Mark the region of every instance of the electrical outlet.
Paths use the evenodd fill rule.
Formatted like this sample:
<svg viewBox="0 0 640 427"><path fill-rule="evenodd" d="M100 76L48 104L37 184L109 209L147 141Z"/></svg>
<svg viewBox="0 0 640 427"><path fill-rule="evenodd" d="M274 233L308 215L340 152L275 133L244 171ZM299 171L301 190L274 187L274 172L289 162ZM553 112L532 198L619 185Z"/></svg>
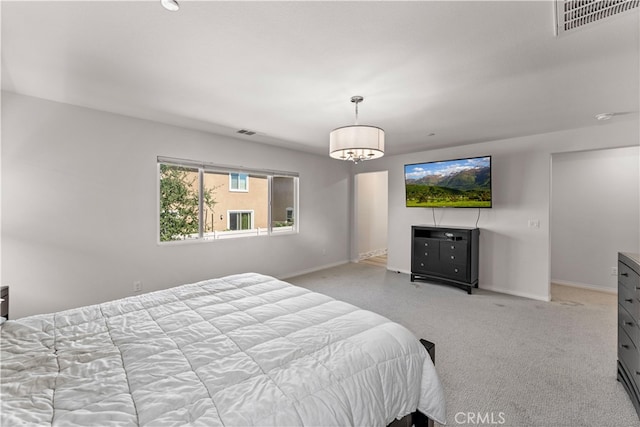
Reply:
<svg viewBox="0 0 640 427"><path fill-rule="evenodd" d="M612 276L616 276L618 275L618 271L617 267L611 267L611 274Z"/></svg>
<svg viewBox="0 0 640 427"><path fill-rule="evenodd" d="M528 222L528 226L531 228L539 228L540 226L540 220L534 219L530 219Z"/></svg>
<svg viewBox="0 0 640 427"><path fill-rule="evenodd" d="M142 290L142 282L140 281L134 281L133 284L133 292L141 292Z"/></svg>

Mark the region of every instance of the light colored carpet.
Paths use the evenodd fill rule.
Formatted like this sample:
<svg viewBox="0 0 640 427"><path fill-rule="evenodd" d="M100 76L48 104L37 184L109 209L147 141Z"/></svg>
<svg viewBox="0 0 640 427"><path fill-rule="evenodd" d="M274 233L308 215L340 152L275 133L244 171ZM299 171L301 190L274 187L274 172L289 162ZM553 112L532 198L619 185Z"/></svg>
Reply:
<svg viewBox="0 0 640 427"><path fill-rule="evenodd" d="M427 339L436 343L436 367L445 390L449 426L496 425L520 427L531 426L557 427L608 426L640 426L638 417L621 384L616 381L617 315L617 296L557 286L552 287L552 302L543 302L475 289L473 296L455 287L417 282L411 283L408 275L389 271L382 267L360 262L344 265L288 279L289 282L381 314L407 327L418 337Z"/></svg>

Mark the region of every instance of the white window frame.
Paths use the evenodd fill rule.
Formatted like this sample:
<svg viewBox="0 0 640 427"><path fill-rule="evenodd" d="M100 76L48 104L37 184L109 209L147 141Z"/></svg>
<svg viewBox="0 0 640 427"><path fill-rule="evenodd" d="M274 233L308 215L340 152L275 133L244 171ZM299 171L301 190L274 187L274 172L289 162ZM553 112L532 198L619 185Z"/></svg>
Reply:
<svg viewBox="0 0 640 427"><path fill-rule="evenodd" d="M232 192L249 192L249 189L250 175L246 173L234 172L230 172L229 175L229 191ZM233 174L238 176L238 183L240 182L240 178L241 176L245 178L244 180L246 185L246 189L237 188L233 188L232 183L233 182L232 178Z"/></svg>
<svg viewBox="0 0 640 427"><path fill-rule="evenodd" d="M233 166L228 166L190 160L157 156L157 185L156 194L158 198L156 217L157 232L156 233L157 243L163 245L198 243L229 238L256 236L269 236L299 234L300 213L299 208L299 176L298 172L291 172L240 168ZM204 176L205 172L224 173L232 173L247 174L247 188L250 175L263 176L268 179L268 195L267 218L268 228L254 229L255 211L247 209L229 210L227 212L251 211L252 230L203 232L203 200L200 196L200 204L199 233L180 239L165 241L160 241L160 192L161 164L198 169L200 195L204 190ZM293 210L294 224L289 227L274 227L272 223L272 200L273 194L272 187L273 177L293 177Z"/></svg>

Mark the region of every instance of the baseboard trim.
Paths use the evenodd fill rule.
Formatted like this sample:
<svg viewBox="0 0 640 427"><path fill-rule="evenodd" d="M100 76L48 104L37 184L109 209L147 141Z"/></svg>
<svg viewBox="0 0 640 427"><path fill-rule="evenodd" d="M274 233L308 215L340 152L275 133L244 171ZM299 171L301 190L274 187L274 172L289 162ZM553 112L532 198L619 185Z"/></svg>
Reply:
<svg viewBox="0 0 640 427"><path fill-rule="evenodd" d="M498 288L496 287L487 287L480 285L479 289L520 297L547 302L551 301L550 295L546 297L538 295L525 292L521 292ZM411 270L406 270L388 265L387 270L398 273L406 274L411 276Z"/></svg>
<svg viewBox="0 0 640 427"><path fill-rule="evenodd" d="M347 260L337 262L323 265L295 272L289 273L284 274L278 277L281 280L286 280L290 278L306 274L313 273L318 271L350 263L351 262Z"/></svg>
<svg viewBox="0 0 640 427"><path fill-rule="evenodd" d="M506 294L514 296L527 298L540 301L549 302L551 301L550 297L542 297L542 296L524 292L520 292L494 287L487 287L480 285L479 289L485 290L493 292ZM408 274L409 276L412 272L401 269L388 266L387 269L394 272Z"/></svg>
<svg viewBox="0 0 640 427"><path fill-rule="evenodd" d="M618 290L613 288L604 288L600 286L568 281L551 279L551 283L554 284L571 287L583 289L595 291L616 295L618 294Z"/></svg>
<svg viewBox="0 0 640 427"><path fill-rule="evenodd" d="M551 300L550 296L546 296L546 297L539 295L526 292L522 292L505 289L494 287L481 286L478 288L489 291L506 294L519 297L522 297L539 301L550 302Z"/></svg>
<svg viewBox="0 0 640 427"><path fill-rule="evenodd" d="M393 267L389 266L387 266L387 270L398 273L401 273L409 275L412 273L409 271L398 268Z"/></svg>

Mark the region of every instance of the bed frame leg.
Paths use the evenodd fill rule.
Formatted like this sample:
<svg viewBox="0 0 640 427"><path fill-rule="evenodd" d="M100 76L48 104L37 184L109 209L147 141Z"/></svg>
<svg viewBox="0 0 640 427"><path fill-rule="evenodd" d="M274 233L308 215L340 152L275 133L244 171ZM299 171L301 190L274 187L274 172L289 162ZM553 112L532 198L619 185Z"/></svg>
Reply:
<svg viewBox="0 0 640 427"><path fill-rule="evenodd" d="M416 427L434 427L434 421L423 414L419 411L415 411L413 414L413 425ZM435 344L429 341L420 338L420 343L424 346L428 353L433 363L435 364Z"/></svg>
<svg viewBox="0 0 640 427"><path fill-rule="evenodd" d="M424 346L428 353L433 363L435 364L435 344L429 341L422 339L420 339L420 343Z"/></svg>
<svg viewBox="0 0 640 427"><path fill-rule="evenodd" d="M434 421L423 414L419 411L417 411L413 413L412 422L413 426L418 427L434 427Z"/></svg>

